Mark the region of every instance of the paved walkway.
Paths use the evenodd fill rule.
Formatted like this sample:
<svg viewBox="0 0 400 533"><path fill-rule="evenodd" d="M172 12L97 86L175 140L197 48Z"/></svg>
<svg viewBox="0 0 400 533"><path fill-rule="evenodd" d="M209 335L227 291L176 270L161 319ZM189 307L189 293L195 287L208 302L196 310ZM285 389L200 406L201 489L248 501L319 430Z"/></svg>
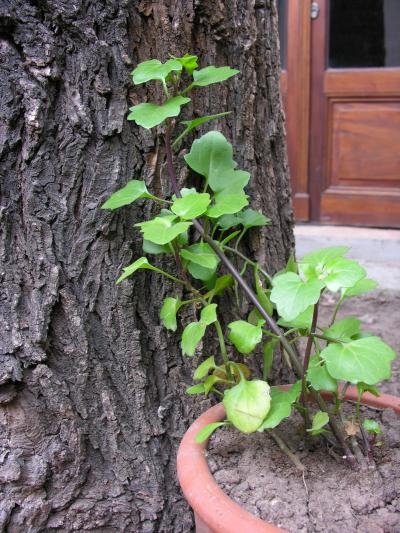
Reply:
<svg viewBox="0 0 400 533"><path fill-rule="evenodd" d="M369 277L379 282L380 288L400 290L400 230L362 228L342 226L304 225L295 226L296 254L298 258L310 251L323 247L342 245L351 247L346 257L357 259L367 271Z"/></svg>

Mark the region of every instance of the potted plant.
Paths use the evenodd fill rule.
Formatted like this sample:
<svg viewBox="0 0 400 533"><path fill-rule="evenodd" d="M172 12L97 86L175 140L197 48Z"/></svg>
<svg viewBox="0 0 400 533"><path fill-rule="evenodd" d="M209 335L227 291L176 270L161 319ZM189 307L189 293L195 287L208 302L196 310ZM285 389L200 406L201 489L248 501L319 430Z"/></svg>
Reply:
<svg viewBox="0 0 400 533"><path fill-rule="evenodd" d="M187 136L200 125L223 117L226 112L178 122L181 109L190 102L191 91L227 80L239 72L231 68L210 66L199 69L197 56L172 57L164 63L154 59L139 64L132 73L133 84L161 83L165 100L157 103L141 103L132 107L128 119L145 128L159 127L164 140L166 159L166 175L173 193L170 197L160 198L149 192L144 181L132 180L114 194L102 205L103 209L117 209L140 199L146 199L159 205L156 216L136 223L143 236L144 255L125 268L117 284L141 269L152 270L174 281L180 290L164 299L159 318L170 331L178 330L177 315L186 306L195 306L197 319L184 325L181 338L182 353L188 356L194 355L207 330L214 329L219 346L219 354L206 356L194 373L195 384L187 390L188 394L214 394L222 399L222 406L214 408L185 437L192 447L190 452L202 456L202 445L217 428L230 424L243 433L268 431L275 435L274 430L295 408L302 414L307 436L328 435L335 438L338 448L351 466L363 465L368 461L369 435L381 431L373 421L361 419L359 406L363 396L369 401L378 396L377 383L391 376L391 363L395 356L394 351L378 337L362 332L359 320L351 317L337 320L337 312L345 300L375 288L376 282L366 278L366 272L356 261L346 258L347 247L330 247L308 254L297 262L291 256L284 270L273 275L242 253L239 244L246 232L269 223L267 216L250 208L245 188L251 178L248 172L237 169L231 144L219 131L209 131L194 141L184 157L185 164L201 181L200 186L180 188L175 170L176 152ZM243 293L253 307L249 314L224 326L218 311L218 297L232 288ZM277 346L295 377L293 383L284 387L270 386L268 380ZM325 291L337 295L337 303L330 324L321 327L318 321L319 300ZM352 422L357 431L350 435L346 429L341 403L349 396L356 401ZM170 254L176 261L176 271L168 272L154 265L147 255ZM247 360L248 354L262 347L262 375L254 377ZM280 442L281 449L301 468L301 464L284 443ZM303 355L298 352L298 339L305 339ZM189 501L194 502L189 489L184 488ZM275 527L263 525L262 531L273 531ZM181 473L180 478L197 477ZM185 463L183 450L179 463ZM225 524L221 531L232 531ZM250 515L245 520L255 520Z"/></svg>

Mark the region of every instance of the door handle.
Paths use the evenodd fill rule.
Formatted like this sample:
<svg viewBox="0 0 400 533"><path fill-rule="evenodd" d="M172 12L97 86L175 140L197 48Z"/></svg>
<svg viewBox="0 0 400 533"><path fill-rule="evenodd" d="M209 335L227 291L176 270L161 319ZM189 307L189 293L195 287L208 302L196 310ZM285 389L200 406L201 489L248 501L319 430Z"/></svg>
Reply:
<svg viewBox="0 0 400 533"><path fill-rule="evenodd" d="M320 8L318 2L313 2L311 3L310 16L312 20L314 20L318 18L320 12Z"/></svg>

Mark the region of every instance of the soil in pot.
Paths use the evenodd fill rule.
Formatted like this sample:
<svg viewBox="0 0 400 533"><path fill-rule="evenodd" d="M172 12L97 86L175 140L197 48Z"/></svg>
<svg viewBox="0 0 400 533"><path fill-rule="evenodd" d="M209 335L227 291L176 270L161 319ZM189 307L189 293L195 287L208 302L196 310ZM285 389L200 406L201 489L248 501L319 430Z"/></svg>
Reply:
<svg viewBox="0 0 400 533"><path fill-rule="evenodd" d="M208 462L215 479L224 492L248 511L258 517L294 533L312 533L316 532L333 533L400 533L400 418L391 409L379 413L369 409L368 418L376 418L385 430L383 444L374 450L376 468L361 472L352 470L345 462L331 456L326 447L319 447L312 451L302 449L301 438L293 432L293 428L300 427L300 417L292 417L278 431L300 458L306 469L304 475L298 471L267 434L257 433L246 437L233 430L225 428L214 435L209 445Z"/></svg>

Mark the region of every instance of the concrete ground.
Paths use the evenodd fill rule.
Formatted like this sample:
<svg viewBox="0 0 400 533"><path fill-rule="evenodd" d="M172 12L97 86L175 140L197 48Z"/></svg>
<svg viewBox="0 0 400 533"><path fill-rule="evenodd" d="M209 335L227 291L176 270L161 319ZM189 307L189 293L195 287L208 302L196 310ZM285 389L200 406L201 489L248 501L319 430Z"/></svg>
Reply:
<svg viewBox="0 0 400 533"><path fill-rule="evenodd" d="M368 277L377 280L381 289L400 290L400 230L362 228L342 226L330 226L303 224L299 224L295 227L296 255L299 259L306 253L322 247L343 245L351 247L346 257L357 259L367 271Z"/></svg>

